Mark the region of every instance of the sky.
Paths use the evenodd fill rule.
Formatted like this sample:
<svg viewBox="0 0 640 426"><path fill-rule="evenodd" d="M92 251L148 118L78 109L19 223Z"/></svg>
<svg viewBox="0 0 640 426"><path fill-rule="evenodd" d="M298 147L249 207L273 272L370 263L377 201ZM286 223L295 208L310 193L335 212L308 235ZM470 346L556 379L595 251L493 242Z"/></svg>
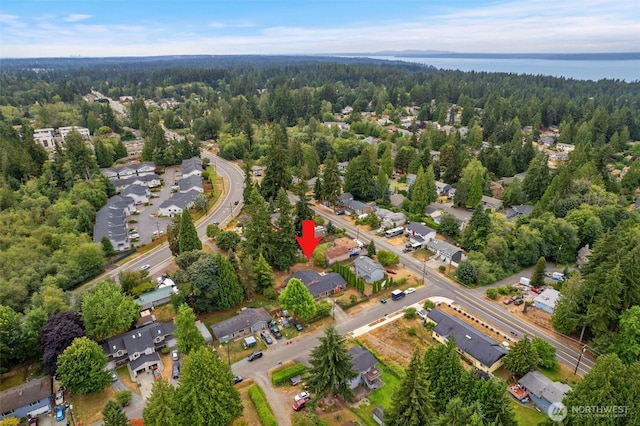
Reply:
<svg viewBox="0 0 640 426"><path fill-rule="evenodd" d="M0 57L70 57L149 56L187 54L309 54L371 52L409 49L474 53L555 53L640 52L640 0L282 0L69 0L0 0Z"/></svg>

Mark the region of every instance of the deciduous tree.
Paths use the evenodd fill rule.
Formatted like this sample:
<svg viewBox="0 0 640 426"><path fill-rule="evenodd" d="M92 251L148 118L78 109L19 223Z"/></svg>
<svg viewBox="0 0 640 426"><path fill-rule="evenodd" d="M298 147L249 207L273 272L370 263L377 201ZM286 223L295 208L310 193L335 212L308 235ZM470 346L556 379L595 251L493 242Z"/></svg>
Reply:
<svg viewBox="0 0 640 426"><path fill-rule="evenodd" d="M75 339L71 345L59 356L58 361L57 375L59 376L61 384L67 388L73 394L78 394L83 395L101 391L111 383L111 375L104 369L107 365L107 357L100 346L94 341L86 337L81 337Z"/></svg>
<svg viewBox="0 0 640 426"><path fill-rule="evenodd" d="M349 385L350 380L356 377L358 373L354 371L352 358L347 352L345 339L339 334L333 325L330 325L326 328L324 336L319 338L320 344L312 349L309 361L312 366L310 370L310 375L308 381L311 389L320 398L329 395L333 395L340 394L347 401L353 400L353 392Z"/></svg>
<svg viewBox="0 0 640 426"><path fill-rule="evenodd" d="M491 221L489 217L485 212L482 204L478 204L475 209L462 237L462 246L469 251L473 250L477 251L482 249L485 245L488 237L491 231Z"/></svg>
<svg viewBox="0 0 640 426"><path fill-rule="evenodd" d="M280 303L283 309L285 309L297 316L304 319L310 319L314 317L316 313L316 306L313 297L305 284L300 280L296 278L292 278L287 284L284 290L280 293L279 298Z"/></svg>
<svg viewBox="0 0 640 426"><path fill-rule="evenodd" d="M536 336L532 341L532 346L537 356L537 366L542 367L546 369L553 370L558 367L558 361L556 355L556 351L555 347L545 340Z"/></svg>
<svg viewBox="0 0 640 426"><path fill-rule="evenodd" d="M513 345L503 360L503 363L506 369L516 376L521 376L534 369L535 369L538 364L538 356L532 344L532 341L526 335Z"/></svg>
<svg viewBox="0 0 640 426"><path fill-rule="evenodd" d="M385 267L399 264L400 260L398 255L392 252L384 250L379 250L377 254L377 258L380 263Z"/></svg>
<svg viewBox="0 0 640 426"><path fill-rule="evenodd" d="M103 281L98 283L94 289L84 295L82 302L82 319L88 334L97 340L102 341L114 336L122 333L128 330L138 316L139 305L131 297L123 294L122 289L117 284L107 281Z"/></svg>
<svg viewBox="0 0 640 426"><path fill-rule="evenodd" d="M216 245L221 249L226 251L233 250L237 247L241 240L240 236L236 232L230 231L222 231L217 234L215 238L216 240Z"/></svg>
<svg viewBox="0 0 640 426"><path fill-rule="evenodd" d="M80 317L73 312L62 312L51 316L41 330L41 346L45 371L51 375L55 375L57 370L57 362L59 355L63 353L66 348L70 346L75 339L84 336L85 332Z"/></svg>
<svg viewBox="0 0 640 426"><path fill-rule="evenodd" d="M456 217L449 213L445 211L442 215L440 219L440 227L439 229L442 234L452 238L456 238L460 232L460 221Z"/></svg>

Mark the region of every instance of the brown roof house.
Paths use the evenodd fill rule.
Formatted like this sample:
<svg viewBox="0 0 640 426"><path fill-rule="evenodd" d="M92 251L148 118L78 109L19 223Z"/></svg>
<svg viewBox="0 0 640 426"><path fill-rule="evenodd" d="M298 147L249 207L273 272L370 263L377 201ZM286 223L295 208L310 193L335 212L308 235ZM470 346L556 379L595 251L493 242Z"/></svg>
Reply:
<svg viewBox="0 0 640 426"><path fill-rule="evenodd" d="M268 324L272 319L271 315L263 308L246 308L240 312L240 314L211 326L214 337L220 342L234 340L243 336L255 333L266 328Z"/></svg>

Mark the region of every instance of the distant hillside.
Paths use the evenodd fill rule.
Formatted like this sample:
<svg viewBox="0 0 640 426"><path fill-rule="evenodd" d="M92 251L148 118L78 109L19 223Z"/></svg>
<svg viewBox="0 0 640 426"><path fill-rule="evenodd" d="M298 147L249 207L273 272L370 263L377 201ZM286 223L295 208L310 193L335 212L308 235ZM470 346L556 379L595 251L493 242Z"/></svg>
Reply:
<svg viewBox="0 0 640 426"><path fill-rule="evenodd" d="M406 50L404 51L383 51L371 53L355 53L347 55L349 56L383 56L406 57L445 58L467 58L490 59L529 59L560 60L595 61L600 60L604 61L619 60L640 60L640 52L623 52L601 53L464 53L440 51L434 51Z"/></svg>

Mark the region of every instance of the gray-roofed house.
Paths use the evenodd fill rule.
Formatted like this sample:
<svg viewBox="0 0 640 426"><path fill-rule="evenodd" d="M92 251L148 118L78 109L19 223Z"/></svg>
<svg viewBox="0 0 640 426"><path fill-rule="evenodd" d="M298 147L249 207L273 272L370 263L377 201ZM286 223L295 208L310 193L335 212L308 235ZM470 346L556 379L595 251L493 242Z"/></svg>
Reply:
<svg viewBox="0 0 640 426"><path fill-rule="evenodd" d="M272 320L271 315L263 308L246 308L237 315L233 317L215 324L211 326L214 337L220 342L230 341L246 335L255 333L266 328L268 323Z"/></svg>
<svg viewBox="0 0 640 426"><path fill-rule="evenodd" d="M350 380L349 385L351 389L354 389L360 385L364 385L367 389L372 390L382 387L383 383L380 379L382 372L376 368L377 360L366 348L359 346L353 346L348 352L352 358L354 370L358 373L358 376Z"/></svg>
<svg viewBox="0 0 640 426"><path fill-rule="evenodd" d="M345 289L347 284L344 278L340 274L333 272L322 274L312 270L301 270L296 272L286 279L284 283L288 283L292 278L296 278L303 282L307 287L315 300L326 297Z"/></svg>
<svg viewBox="0 0 640 426"><path fill-rule="evenodd" d="M135 205L146 203L149 201L150 191L148 187L141 185L131 185L124 189L122 193L123 196L133 198Z"/></svg>
<svg viewBox="0 0 640 426"><path fill-rule="evenodd" d="M385 273L383 266L379 262L375 261L367 256L359 256L353 263L356 275L364 279L368 283L372 283L379 280L384 279Z"/></svg>
<svg viewBox="0 0 640 426"><path fill-rule="evenodd" d="M183 210L187 210L193 206L194 199L201 193L195 190L184 193L176 193L169 199L162 202L159 207L158 212L159 216L172 216L175 214L182 214Z"/></svg>
<svg viewBox="0 0 640 426"><path fill-rule="evenodd" d="M490 209L495 211L499 210L502 206L502 200L484 195L482 197L482 203L484 208L486 209Z"/></svg>
<svg viewBox="0 0 640 426"><path fill-rule="evenodd" d="M178 181L179 193L185 193L190 191L195 190L201 193L204 192L202 180L201 176L197 175L193 175L186 177L184 177Z"/></svg>
<svg viewBox="0 0 640 426"><path fill-rule="evenodd" d="M562 402L567 393L573 389L569 385L559 382L555 382L545 376L539 371L533 371L529 372L521 378L518 382L523 389L528 393L531 399L542 412L547 413L548 409L552 404Z"/></svg>
<svg viewBox="0 0 640 426"><path fill-rule="evenodd" d="M586 245L579 249L576 262L579 268L581 268L581 267L589 262L589 257L591 254L590 244L589 246L588 242Z"/></svg>
<svg viewBox="0 0 640 426"><path fill-rule="evenodd" d="M557 290L550 288L548 288L544 290L534 298L534 306L547 312L553 314L555 309L556 304L561 294Z"/></svg>
<svg viewBox="0 0 640 426"><path fill-rule="evenodd" d="M3 390L0 394L0 420L11 417L15 417L19 419L31 416L34 417L46 413L52 409L52 402L51 398L53 391L52 377L47 375L43 377L33 379L19 385Z"/></svg>
<svg viewBox="0 0 640 426"><path fill-rule="evenodd" d="M407 219L403 213L397 212L393 212L386 209L380 208L376 211L376 215L381 219L381 228L393 228L401 226L405 224Z"/></svg>
<svg viewBox="0 0 640 426"><path fill-rule="evenodd" d="M199 320L195 322L195 324L198 329L203 337L205 341L205 344L208 345L212 343L213 342L213 338L211 333L208 329L206 325Z"/></svg>
<svg viewBox="0 0 640 426"><path fill-rule="evenodd" d="M191 157L193 158L186 159L182 161L182 178L193 176L201 176L202 172L202 164L203 164L201 159L197 157Z"/></svg>
<svg viewBox="0 0 640 426"><path fill-rule="evenodd" d="M462 260L463 253L461 249L445 241L435 238L427 242L427 248L442 260L450 263L455 266Z"/></svg>
<svg viewBox="0 0 640 426"><path fill-rule="evenodd" d="M401 207L405 199L405 196L401 194L392 194L390 197L390 202L392 206L397 207Z"/></svg>
<svg viewBox="0 0 640 426"><path fill-rule="evenodd" d="M532 213L534 206L530 205L515 205L508 209L504 212L507 218L511 220L516 218L519 216L528 216Z"/></svg>
<svg viewBox="0 0 640 426"><path fill-rule="evenodd" d="M342 172L346 171L346 169L348 166L349 162L347 161L343 162L338 163L338 170Z"/></svg>
<svg viewBox="0 0 640 426"><path fill-rule="evenodd" d="M342 203L344 207L350 214L354 214L358 215L363 214L370 214L375 212L375 207L369 204L364 203L356 200L347 200Z"/></svg>
<svg viewBox="0 0 640 426"><path fill-rule="evenodd" d="M419 222L410 222L405 225L405 232L411 239L415 237L421 237L422 241L415 239L423 244L423 246L428 242L436 237L436 231Z"/></svg>
<svg viewBox="0 0 640 426"><path fill-rule="evenodd" d="M457 348L457 351L461 356L469 361L475 368L488 373L492 373L498 369L502 364L502 359L507 353L507 349L500 343L489 337L461 319L449 315L437 308L431 310L427 315L426 320L435 324L433 329L432 336L441 343L445 343L449 338L454 337Z"/></svg>
<svg viewBox="0 0 640 426"><path fill-rule="evenodd" d="M407 174L406 177L406 182L408 186L410 186L414 184L417 176L415 175L417 174Z"/></svg>
<svg viewBox="0 0 640 426"><path fill-rule="evenodd" d="M448 195L449 191L452 187L450 185L442 182L436 181L435 184L436 184L437 192L439 196L443 196Z"/></svg>
<svg viewBox="0 0 640 426"><path fill-rule="evenodd" d="M109 199L106 205L96 212L96 218L94 226L93 239L94 243L100 243L102 238L106 236L109 240L116 251L128 250L130 247L129 233L127 231L127 216L133 210L134 202L132 198L126 197L114 196Z"/></svg>
<svg viewBox="0 0 640 426"><path fill-rule="evenodd" d="M155 367L162 368L162 363L158 351L166 346L175 329L174 323L167 323L155 322L151 324L120 335L110 339L102 346L109 360L117 366L127 363L130 375L135 378L139 374L150 370Z"/></svg>
<svg viewBox="0 0 640 426"><path fill-rule="evenodd" d="M113 184L116 188L116 191L122 191L128 187L132 185L140 185L145 186L151 188L156 187L161 185L160 177L156 174L151 172L151 174L139 175L132 175L117 179L112 179Z"/></svg>
<svg viewBox="0 0 640 426"><path fill-rule="evenodd" d="M343 203L354 199L353 195L351 193L347 192L346 192L339 195L338 200L339 203Z"/></svg>

